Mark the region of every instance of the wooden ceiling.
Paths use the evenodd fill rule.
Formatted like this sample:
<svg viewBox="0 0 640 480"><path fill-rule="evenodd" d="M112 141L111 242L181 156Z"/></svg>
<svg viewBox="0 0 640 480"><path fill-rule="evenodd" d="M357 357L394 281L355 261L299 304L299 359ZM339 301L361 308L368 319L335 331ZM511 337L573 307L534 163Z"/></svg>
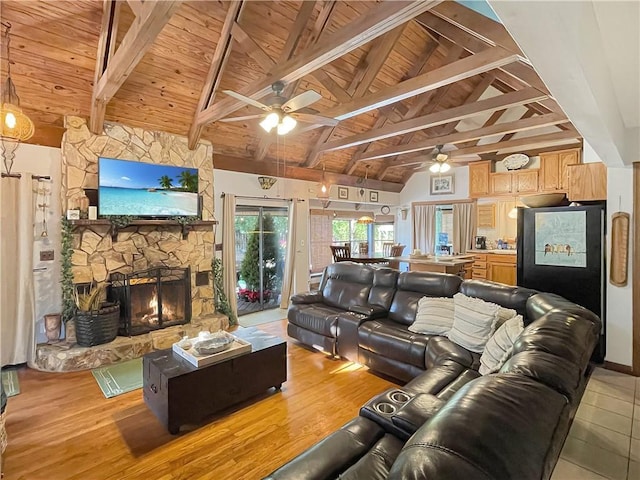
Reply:
<svg viewBox="0 0 640 480"><path fill-rule="evenodd" d="M25 111L35 120L36 134L31 142L59 146L65 114L88 117L93 130L98 131L105 120L188 136L193 144L199 137L213 142L215 168L319 181L324 166L330 180L347 185L357 184L368 170L370 188L397 191L430 156L435 146L443 144L455 163L502 156L520 151L532 155L554 146L575 144L581 138L503 26L453 1L264 1L217 1L87 0L63 1L3 0L0 5L2 21L11 23L12 76ZM231 123L217 121L223 118L254 114L260 111L221 92L227 88L259 100L265 98L275 80L285 80L287 97L312 89L324 97L306 111L341 120L334 128L299 122L294 132L282 137L266 134L255 119ZM6 72L6 53L3 46L3 76Z"/></svg>

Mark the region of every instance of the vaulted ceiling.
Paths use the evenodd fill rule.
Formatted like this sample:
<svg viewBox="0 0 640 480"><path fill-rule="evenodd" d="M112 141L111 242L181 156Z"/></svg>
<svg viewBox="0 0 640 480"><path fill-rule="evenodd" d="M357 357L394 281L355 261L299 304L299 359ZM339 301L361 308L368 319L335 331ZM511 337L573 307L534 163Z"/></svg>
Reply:
<svg viewBox="0 0 640 480"><path fill-rule="evenodd" d="M510 153L523 152L531 155L559 145L575 145L581 138L507 31L498 23L455 2L423 1L348 2L327 0L262 2L254 1L58 1L2 0L1 20L11 22L12 75L24 108L37 124L33 143L60 145L64 115L85 116L97 132L105 120L188 136L193 144L200 138L213 142L215 168L318 180L324 167L331 180L345 185L354 184L368 172L371 188L396 191L430 158L435 145L444 145L454 162L465 163L483 158L499 159ZM268 98L271 82L284 79L288 97L312 88L323 97L304 111L340 120L334 127L300 122L293 132L282 137L264 132L256 119L234 122L220 120L261 112L221 92L229 88L257 100ZM3 76L7 70L3 48Z"/></svg>

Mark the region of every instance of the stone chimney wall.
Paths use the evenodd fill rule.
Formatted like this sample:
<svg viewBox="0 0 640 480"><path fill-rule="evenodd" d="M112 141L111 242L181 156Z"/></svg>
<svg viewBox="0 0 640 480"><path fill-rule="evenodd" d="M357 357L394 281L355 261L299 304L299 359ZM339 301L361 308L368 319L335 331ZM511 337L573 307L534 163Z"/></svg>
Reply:
<svg viewBox="0 0 640 480"><path fill-rule="evenodd" d="M112 240L109 225L76 226L74 233L72 263L75 283L106 282L112 272L128 273L158 266L179 267L191 266L192 302L192 318L214 313L212 280L208 285L195 286L195 274L200 271L210 271L214 252L214 227L194 227L183 240L181 227L165 225L128 227L119 231L116 240ZM212 145L208 142L200 142L195 150L188 150L186 137L134 128L119 124L105 123L104 133L100 135L91 134L84 118L70 116L65 118L66 131L62 140L62 200L63 210L84 194L84 189L98 189L98 157L103 157L159 164L197 168L199 175L199 193L202 199L202 220L214 220Z"/></svg>

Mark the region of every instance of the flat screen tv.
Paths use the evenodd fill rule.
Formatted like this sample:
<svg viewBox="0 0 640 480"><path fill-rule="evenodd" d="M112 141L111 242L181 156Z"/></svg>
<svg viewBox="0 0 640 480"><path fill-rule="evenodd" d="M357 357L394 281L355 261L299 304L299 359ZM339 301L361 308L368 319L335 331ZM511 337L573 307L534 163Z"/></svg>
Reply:
<svg viewBox="0 0 640 480"><path fill-rule="evenodd" d="M174 216L199 216L198 169L113 159L100 157L97 162L99 167L98 212L100 216L119 215L128 215L149 218L164 218Z"/></svg>

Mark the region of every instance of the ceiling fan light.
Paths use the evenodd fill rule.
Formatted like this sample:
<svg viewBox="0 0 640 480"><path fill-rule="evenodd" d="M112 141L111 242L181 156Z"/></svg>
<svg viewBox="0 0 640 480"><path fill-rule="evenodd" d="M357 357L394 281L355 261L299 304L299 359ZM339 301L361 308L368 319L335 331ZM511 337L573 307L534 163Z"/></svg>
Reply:
<svg viewBox="0 0 640 480"><path fill-rule="evenodd" d="M429 171L433 173L439 173L440 171L440 164L438 163L434 163L429 167Z"/></svg>
<svg viewBox="0 0 640 480"><path fill-rule="evenodd" d="M284 135L288 133L294 129L298 122L292 117L288 115L285 115L277 126L277 131L278 135Z"/></svg>
<svg viewBox="0 0 640 480"><path fill-rule="evenodd" d="M451 166L447 163L442 163L440 166L440 173L444 173L448 172L451 168Z"/></svg>
<svg viewBox="0 0 640 480"><path fill-rule="evenodd" d="M279 125L280 119L279 115L275 112L271 112L264 118L260 125L266 132L270 132L273 128Z"/></svg>

